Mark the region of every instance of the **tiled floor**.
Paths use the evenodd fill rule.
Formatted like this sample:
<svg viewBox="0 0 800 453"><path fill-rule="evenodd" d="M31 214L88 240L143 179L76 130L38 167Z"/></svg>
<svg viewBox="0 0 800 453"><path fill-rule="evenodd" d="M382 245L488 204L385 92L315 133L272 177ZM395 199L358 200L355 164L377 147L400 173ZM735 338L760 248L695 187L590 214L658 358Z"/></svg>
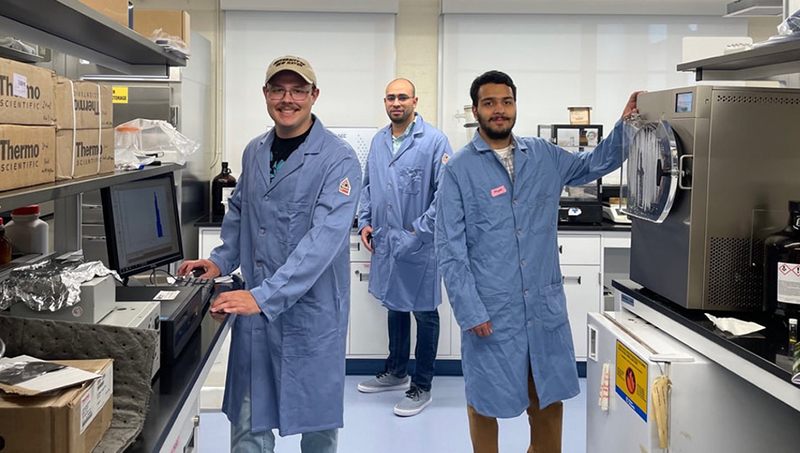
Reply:
<svg viewBox="0 0 800 453"><path fill-rule="evenodd" d="M357 383L366 377L349 375L346 379L345 406L345 426L339 433L339 453L468 453L472 451L469 437L463 377L437 377L434 381L433 394L434 402L419 415L409 418L400 418L393 414L392 407L403 395L402 391L377 394L361 394L356 389ZM585 379L580 379L581 395L564 403L563 453L586 453L586 422ZM224 415L216 412L205 412L201 415L200 436L200 453L223 453L229 451L229 425ZM529 433L527 418L524 414L514 419L500 420L500 453L524 453L528 445ZM277 437L276 453L292 453L299 452L300 435L284 438Z"/></svg>

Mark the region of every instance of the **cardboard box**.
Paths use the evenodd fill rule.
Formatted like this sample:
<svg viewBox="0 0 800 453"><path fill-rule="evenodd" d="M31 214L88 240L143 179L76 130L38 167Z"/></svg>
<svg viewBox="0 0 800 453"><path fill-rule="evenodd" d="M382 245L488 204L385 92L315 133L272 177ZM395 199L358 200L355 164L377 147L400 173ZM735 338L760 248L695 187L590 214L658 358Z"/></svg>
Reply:
<svg viewBox="0 0 800 453"><path fill-rule="evenodd" d="M54 113L54 75L52 71L27 64L0 58L0 124L35 125L55 125Z"/></svg>
<svg viewBox="0 0 800 453"><path fill-rule="evenodd" d="M16 452L59 453L90 453L98 443L110 426L113 409L113 360L109 359L78 361L61 361L55 362L104 375L83 386L66 389L47 396L34 396L0 395L0 438L4 440L5 451Z"/></svg>
<svg viewBox="0 0 800 453"><path fill-rule="evenodd" d="M108 172L108 159L103 157L109 155L114 156L114 128L104 129L98 134L98 129L78 129L73 134L73 129L66 129L58 130L56 134L56 180L79 178ZM113 170L113 157L112 159L112 172Z"/></svg>
<svg viewBox="0 0 800 453"><path fill-rule="evenodd" d="M30 126L0 125L0 191L51 182L55 181L55 155L56 149L55 128L51 126Z"/></svg>
<svg viewBox="0 0 800 453"><path fill-rule="evenodd" d="M591 107L568 107L571 125L586 125L590 124L590 115Z"/></svg>
<svg viewBox="0 0 800 453"><path fill-rule="evenodd" d="M128 6L128 0L78 0L82 3L92 8L110 18L116 22L126 27L129 27Z"/></svg>
<svg viewBox="0 0 800 453"><path fill-rule="evenodd" d="M55 77L55 113L57 129L74 129L86 129L109 128L113 127L113 102L112 87L107 85L100 85L91 82L73 81L63 77Z"/></svg>
<svg viewBox="0 0 800 453"><path fill-rule="evenodd" d="M133 30L150 39L154 31L160 28L166 34L180 37L186 44L188 48L190 45L190 16L186 11L174 10L146 10L134 9L134 13Z"/></svg>

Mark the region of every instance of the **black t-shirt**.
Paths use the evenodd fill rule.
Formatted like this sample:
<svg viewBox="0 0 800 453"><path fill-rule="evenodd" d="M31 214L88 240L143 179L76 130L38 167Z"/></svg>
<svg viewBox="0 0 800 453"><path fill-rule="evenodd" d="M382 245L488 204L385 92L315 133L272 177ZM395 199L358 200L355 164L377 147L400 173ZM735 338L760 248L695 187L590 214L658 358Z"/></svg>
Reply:
<svg viewBox="0 0 800 453"><path fill-rule="evenodd" d="M312 126L304 133L299 136L287 139L283 139L275 135L275 137L270 152L270 162L271 172L270 179L273 179L290 155L305 141L309 135L313 126L314 120L312 116Z"/></svg>

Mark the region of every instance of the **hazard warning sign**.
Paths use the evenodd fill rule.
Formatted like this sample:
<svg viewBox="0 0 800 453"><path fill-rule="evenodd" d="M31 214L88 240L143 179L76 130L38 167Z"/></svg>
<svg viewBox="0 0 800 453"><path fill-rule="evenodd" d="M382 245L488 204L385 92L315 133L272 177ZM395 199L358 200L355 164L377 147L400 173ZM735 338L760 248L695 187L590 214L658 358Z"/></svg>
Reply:
<svg viewBox="0 0 800 453"><path fill-rule="evenodd" d="M800 264L790 263L778 262L777 283L777 301L785 303L800 304Z"/></svg>

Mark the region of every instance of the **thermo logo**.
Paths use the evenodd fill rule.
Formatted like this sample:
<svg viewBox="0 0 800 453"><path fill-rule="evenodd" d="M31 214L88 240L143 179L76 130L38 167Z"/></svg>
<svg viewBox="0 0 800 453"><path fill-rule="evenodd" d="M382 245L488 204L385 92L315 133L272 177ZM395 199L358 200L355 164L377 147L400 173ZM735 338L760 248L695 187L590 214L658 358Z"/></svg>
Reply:
<svg viewBox="0 0 800 453"><path fill-rule="evenodd" d="M35 159L39 157L39 144L12 144L10 140L6 139L2 139L0 142L0 160L7 161L29 159Z"/></svg>
<svg viewBox="0 0 800 453"><path fill-rule="evenodd" d="M12 78L7 75L0 74L0 96L12 96L14 93L14 89L13 82ZM39 86L27 85L27 98L36 100L40 99L41 93Z"/></svg>
<svg viewBox="0 0 800 453"><path fill-rule="evenodd" d="M98 103L96 100L76 99L74 102L74 109L77 111L83 111L92 112L98 115Z"/></svg>
<svg viewBox="0 0 800 453"><path fill-rule="evenodd" d="M76 145L76 151L77 157L85 157L96 156L100 154L100 147L97 145L86 145L82 142L76 142L75 147Z"/></svg>

